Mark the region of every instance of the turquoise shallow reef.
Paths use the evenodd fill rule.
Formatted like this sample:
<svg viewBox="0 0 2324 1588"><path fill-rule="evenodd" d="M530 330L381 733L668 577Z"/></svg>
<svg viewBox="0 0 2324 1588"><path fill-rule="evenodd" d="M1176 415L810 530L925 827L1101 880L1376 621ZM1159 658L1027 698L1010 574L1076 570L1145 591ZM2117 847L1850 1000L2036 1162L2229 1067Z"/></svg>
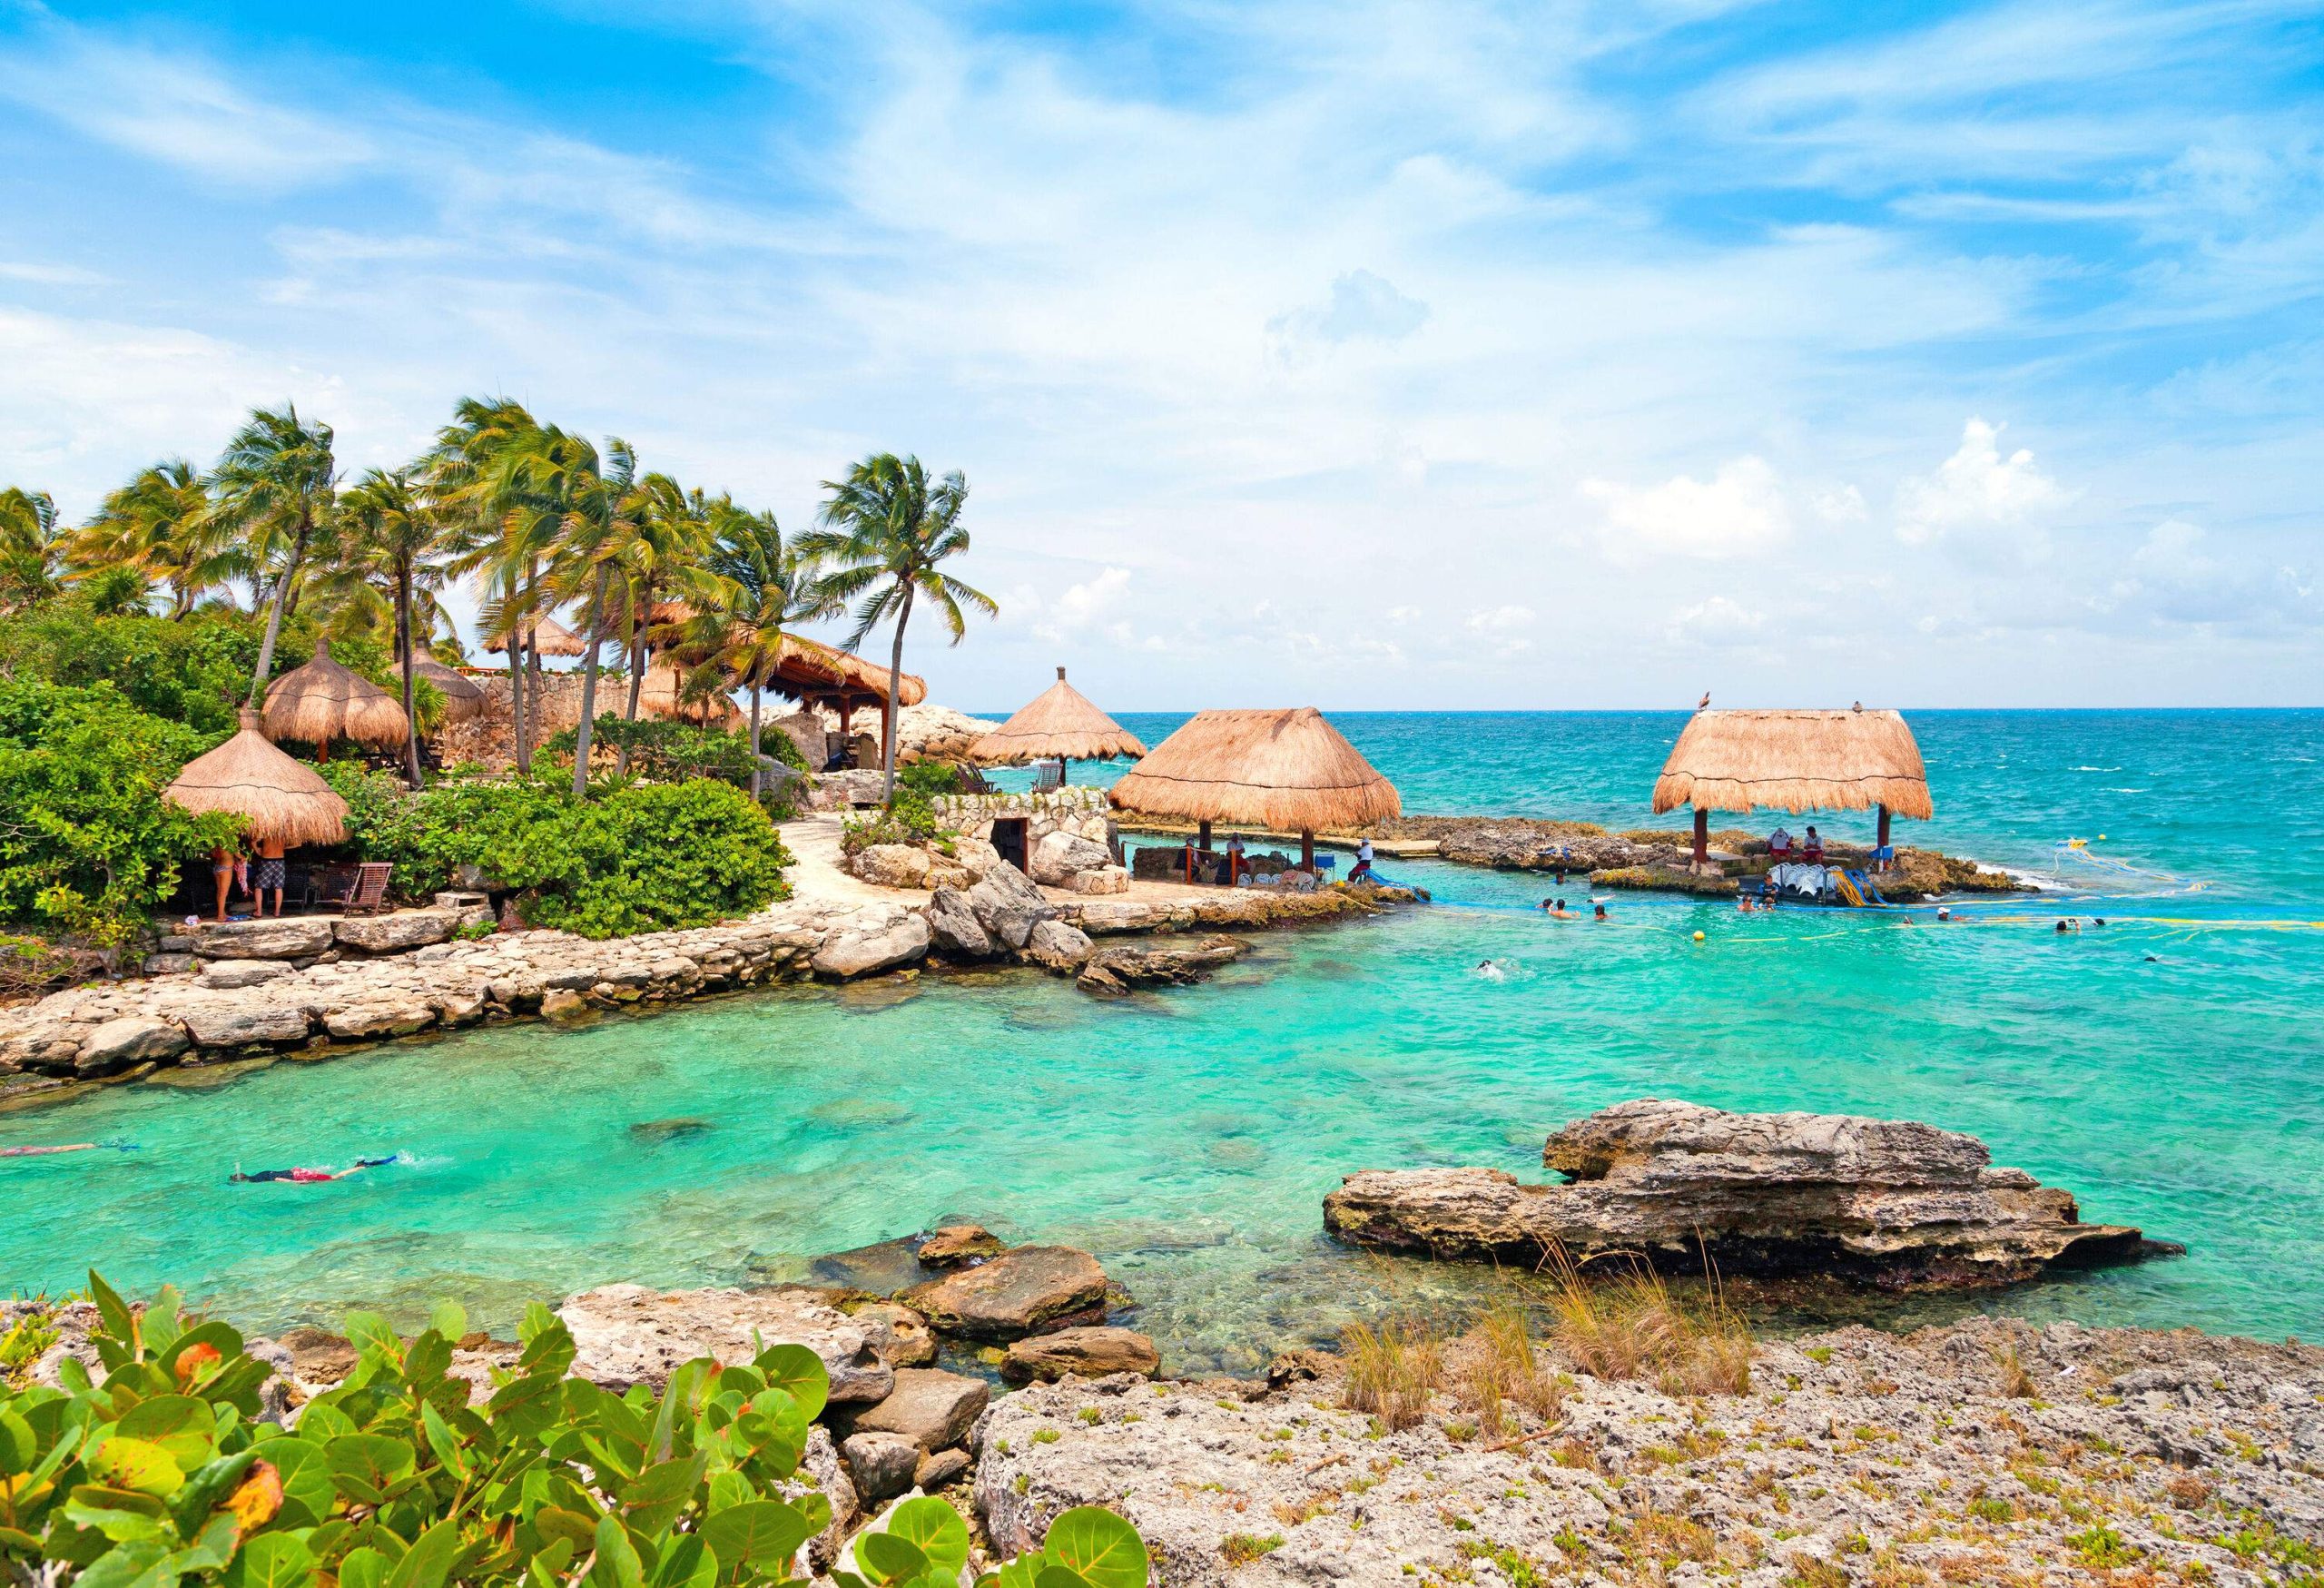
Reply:
<svg viewBox="0 0 2324 1588"><path fill-rule="evenodd" d="M1456 1296L1485 1276L1350 1254L1320 1237L1320 1198L1352 1169L1467 1161L1538 1174L1541 1136L1571 1115L1637 1095L1917 1118L1982 1135L2000 1158L2079 1193L2087 1214L2189 1243L2185 1258L2045 1283L1974 1303L2032 1315L2311 1337L2324 1328L2324 713L1915 713L1939 819L1904 835L2049 875L2066 896L1970 905L1961 918L1804 911L1741 919L1729 908L1622 895L1606 925L1541 919L1543 879L1421 863L1386 868L1436 891L1438 906L1345 927L1275 935L1207 988L1105 1003L1023 972L745 995L569 1032L521 1025L261 1069L204 1090L147 1084L0 1120L0 1143L128 1137L141 1150L0 1163L0 1290L70 1287L90 1262L140 1287L172 1277L200 1298L254 1324L326 1316L356 1300L410 1310L451 1293L501 1321L524 1299L620 1277L678 1286L796 1277L812 1257L961 1217L1098 1252L1177 1366L1244 1366L1381 1299ZM1534 812L1632 823L1680 718L1665 715L1351 715L1338 719L1419 811ZM335 1161L387 1149L411 1161L330 1186L231 1186L232 1168ZM2066 912L2109 922L2061 938L2051 923ZM2057 844L2102 833L2087 859ZM1128 720L1157 737L1173 719Z"/></svg>

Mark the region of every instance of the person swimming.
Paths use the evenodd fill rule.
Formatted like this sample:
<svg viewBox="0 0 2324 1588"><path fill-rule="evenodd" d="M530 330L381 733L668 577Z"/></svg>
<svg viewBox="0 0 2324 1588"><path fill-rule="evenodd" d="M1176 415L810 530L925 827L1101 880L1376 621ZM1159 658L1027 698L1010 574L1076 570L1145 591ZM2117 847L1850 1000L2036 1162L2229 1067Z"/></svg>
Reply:
<svg viewBox="0 0 2324 1588"><path fill-rule="evenodd" d="M1593 903L1593 921L1602 922L1609 920L1607 906L1603 902Z"/></svg>
<svg viewBox="0 0 2324 1588"><path fill-rule="evenodd" d="M313 1168L297 1168L245 1172L238 1167L230 1178L230 1183L255 1183L285 1182L302 1184L328 1182L348 1178L365 1169L387 1166L397 1162L399 1155L391 1154L384 1157L367 1159L359 1158L347 1169L339 1170Z"/></svg>
<svg viewBox="0 0 2324 1588"><path fill-rule="evenodd" d="M1481 977L1498 981L1505 980L1506 974L1505 969L1497 962L1489 958L1480 962L1474 973Z"/></svg>

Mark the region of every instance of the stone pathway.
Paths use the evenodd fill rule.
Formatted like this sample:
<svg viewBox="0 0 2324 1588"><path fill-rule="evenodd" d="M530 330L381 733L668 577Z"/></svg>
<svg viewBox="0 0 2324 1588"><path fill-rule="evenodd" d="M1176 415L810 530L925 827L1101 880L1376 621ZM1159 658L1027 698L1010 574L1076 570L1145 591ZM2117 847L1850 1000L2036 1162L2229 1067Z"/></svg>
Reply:
<svg viewBox="0 0 2324 1588"><path fill-rule="evenodd" d="M877 902L924 904L928 895L920 891L881 888L863 882L841 869L843 821L837 813L818 813L783 823L777 828L794 862L783 873L792 885L793 902L856 905Z"/></svg>

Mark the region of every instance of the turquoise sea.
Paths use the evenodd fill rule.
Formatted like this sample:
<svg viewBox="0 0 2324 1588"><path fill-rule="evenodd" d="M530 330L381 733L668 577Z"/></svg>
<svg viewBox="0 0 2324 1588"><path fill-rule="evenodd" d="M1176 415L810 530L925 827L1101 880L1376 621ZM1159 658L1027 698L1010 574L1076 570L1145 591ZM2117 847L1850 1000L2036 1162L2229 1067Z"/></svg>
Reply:
<svg viewBox="0 0 2324 1588"><path fill-rule="evenodd" d="M2186 1258L2039 1285L1972 1304L2048 1317L2315 1337L2324 1318L2324 712L1910 713L1930 766L1938 817L1899 836L2051 876L2060 896L1968 905L1947 925L1928 912L1796 912L1742 919L1730 909L1623 895L1603 926L1530 913L1547 880L1421 863L1385 867L1435 892L1435 907L1340 928L1261 937L1256 953L1205 988L1105 1003L1031 972L925 977L907 986L771 991L566 1032L523 1025L246 1071L202 1090L147 1084L0 1120L0 1143L128 1137L141 1150L0 1163L0 1290L71 1287L93 1261L124 1286L173 1279L231 1317L269 1326L369 1302L409 1314L448 1294L503 1322L526 1300L616 1278L678 1286L795 1277L812 1257L960 1218L1098 1252L1177 1366L1251 1367L1284 1341L1328 1334L1352 1310L1462 1295L1490 1277L1346 1253L1320 1236L1320 1199L1344 1172L1365 1167L1482 1162L1537 1175L1542 1135L1571 1115L1637 1095L1912 1117L1980 1134L2007 1161L2077 1192L2086 1213L2188 1243ZM1533 813L1635 824L1680 717L1669 714L1335 715L1415 812ZM232 1167L328 1162L396 1149L411 1162L320 1187L229 1186ZM2062 938L2051 927L2065 912L2108 922ZM1178 719L1127 717L1152 743ZM1826 831L1855 836L1867 818L1835 815Z"/></svg>

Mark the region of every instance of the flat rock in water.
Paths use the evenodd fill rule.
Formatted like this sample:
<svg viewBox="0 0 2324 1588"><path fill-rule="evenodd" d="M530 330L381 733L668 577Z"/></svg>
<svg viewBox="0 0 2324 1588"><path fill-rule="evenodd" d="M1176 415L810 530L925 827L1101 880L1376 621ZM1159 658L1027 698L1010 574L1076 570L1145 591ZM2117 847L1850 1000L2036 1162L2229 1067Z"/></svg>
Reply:
<svg viewBox="0 0 2324 1588"><path fill-rule="evenodd" d="M1190 985L1207 979L1216 970L1238 958L1246 946L1232 937L1217 933L1191 944L1118 945L1097 950L1086 960L1076 983L1082 991L1112 996L1135 988L1161 985Z"/></svg>
<svg viewBox="0 0 2324 1588"><path fill-rule="evenodd" d="M694 1357L709 1356L727 1365L750 1362L763 1346L796 1342L814 1351L830 1375L832 1402L870 1402L885 1398L894 1387L894 1375L872 1348L866 1330L837 1309L794 1292L754 1294L729 1287L664 1294L637 1285L614 1285L571 1297L558 1312L576 1342L573 1373L616 1391L642 1383L659 1393L674 1369Z"/></svg>
<svg viewBox="0 0 2324 1588"><path fill-rule="evenodd" d="M955 1268L999 1256L1007 1249L1004 1242L983 1227L970 1224L940 1227L917 1247L916 1258L924 1267L938 1269Z"/></svg>
<svg viewBox="0 0 2324 1588"><path fill-rule="evenodd" d="M1153 1340L1147 1336L1123 1327L1100 1326L1068 1328L1018 1340L1010 1345L1000 1369L1005 1380L1019 1384L1036 1380L1051 1381L1069 1376L1098 1378L1123 1372L1150 1378L1159 1371L1159 1354Z"/></svg>
<svg viewBox="0 0 2324 1588"><path fill-rule="evenodd" d="M1068 1247L1017 1248L980 1266L963 1269L898 1297L924 1314L940 1333L1002 1341L1079 1323L1102 1321L1108 1277L1091 1255Z"/></svg>
<svg viewBox="0 0 2324 1588"><path fill-rule="evenodd" d="M1975 1287L2020 1282L2052 1266L2087 1266L2180 1249L2144 1240L2134 1228L2083 1224L2071 1193L2041 1186L2022 1170L1994 1167L1981 1140L1923 1124L1836 1115L1733 1113L1679 1101L1638 1100L1577 1120L1548 1139L1544 1162L1570 1178L1566 1184L1526 1185L1500 1169L1454 1169L1357 1172L1324 1199L1325 1228L1344 1238L1370 1246L1533 1265L1559 1248L1574 1258L1634 1250L1675 1271L1697 1270L1706 1257L1726 1274L1824 1277L1899 1288Z"/></svg>

